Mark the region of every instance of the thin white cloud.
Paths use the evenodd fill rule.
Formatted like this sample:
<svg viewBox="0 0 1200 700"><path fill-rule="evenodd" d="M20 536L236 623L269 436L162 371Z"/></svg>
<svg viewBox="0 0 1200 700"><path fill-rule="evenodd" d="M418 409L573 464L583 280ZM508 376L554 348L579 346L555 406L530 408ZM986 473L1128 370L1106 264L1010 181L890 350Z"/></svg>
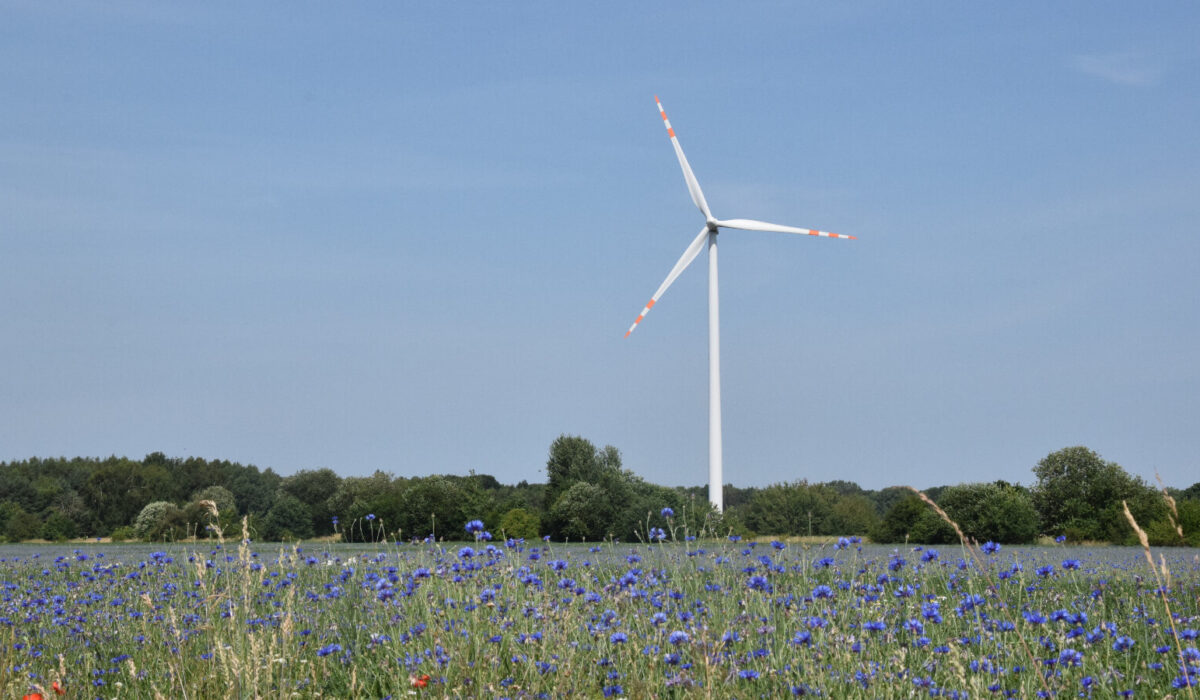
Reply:
<svg viewBox="0 0 1200 700"><path fill-rule="evenodd" d="M1129 51L1104 54L1089 54L1075 56L1073 62L1075 68L1084 73L1118 85L1141 87L1150 86L1158 84L1162 71L1143 56Z"/></svg>

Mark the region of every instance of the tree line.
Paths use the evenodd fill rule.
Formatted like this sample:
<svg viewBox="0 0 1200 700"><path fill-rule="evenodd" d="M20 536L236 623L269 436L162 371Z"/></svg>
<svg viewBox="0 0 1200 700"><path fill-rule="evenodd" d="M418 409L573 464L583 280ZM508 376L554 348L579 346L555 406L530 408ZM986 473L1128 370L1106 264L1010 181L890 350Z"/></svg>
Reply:
<svg viewBox="0 0 1200 700"><path fill-rule="evenodd" d="M944 543L958 541L955 531L911 490L900 486L868 491L847 480L813 483L803 480L746 488L725 485L725 513L715 513L707 500L707 486L667 487L651 483L622 466L620 451L611 446L599 448L583 437L562 435L549 446L545 483L503 484L487 474L398 477L379 471L364 477L342 477L329 469L302 470L285 478L271 470L227 461L169 457L157 451L138 461L123 457L35 459L0 463L0 538L10 541L104 537L158 541L223 535L240 539L243 517L254 540L281 541L338 535L349 541L388 539L474 539L463 524L481 518L490 529L487 536L584 541L736 534L744 536L866 536L877 542ZM1044 534L1069 540L1133 543L1133 532L1122 512L1125 502L1156 545L1200 544L1200 482L1185 489L1156 489L1085 447L1069 447L1048 455L1033 468L1035 480L1030 488L1002 481L932 487L925 490L972 540L1028 544Z"/></svg>

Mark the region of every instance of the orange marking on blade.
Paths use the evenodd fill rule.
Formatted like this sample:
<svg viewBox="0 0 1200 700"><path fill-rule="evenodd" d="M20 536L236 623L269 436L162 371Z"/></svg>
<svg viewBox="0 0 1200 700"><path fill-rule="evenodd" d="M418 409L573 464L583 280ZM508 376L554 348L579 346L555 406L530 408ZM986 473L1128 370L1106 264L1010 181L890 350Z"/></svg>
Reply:
<svg viewBox="0 0 1200 700"><path fill-rule="evenodd" d="M655 305L656 301L653 299L651 299L646 306L647 310L651 309Z"/></svg>
<svg viewBox="0 0 1200 700"><path fill-rule="evenodd" d="M627 331L624 337L627 338L629 337L632 331L632 328L631 330Z"/></svg>
<svg viewBox="0 0 1200 700"><path fill-rule="evenodd" d="M668 128L669 137L671 138L675 138L676 137L675 133L672 128Z"/></svg>
<svg viewBox="0 0 1200 700"><path fill-rule="evenodd" d="M661 109L661 104L660 107L660 113L665 122L668 119L666 113L665 115L665 111Z"/></svg>

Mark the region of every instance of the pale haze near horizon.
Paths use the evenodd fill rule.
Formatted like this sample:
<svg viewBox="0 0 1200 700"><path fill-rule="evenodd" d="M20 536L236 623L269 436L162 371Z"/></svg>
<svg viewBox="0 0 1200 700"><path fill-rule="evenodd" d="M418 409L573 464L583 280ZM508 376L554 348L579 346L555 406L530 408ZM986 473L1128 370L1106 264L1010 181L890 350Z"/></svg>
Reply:
<svg viewBox="0 0 1200 700"><path fill-rule="evenodd" d="M707 259L702 253L627 340L621 336L704 222L691 202L653 101L660 97L714 213L856 235L855 242L726 230L720 237L726 481L739 486L845 479L870 487L1034 480L1030 468L1050 451L1082 443L1141 477L1183 487L1197 481L1200 161L1200 7L1193 4L1019 3L997 6L862 4L349 5L0 2L0 321L0 462L34 457L166 454L235 460L284 473L327 466L342 475L488 472L503 482L543 481L547 447L561 433L619 447L626 467L656 484L701 485L707 477Z"/></svg>

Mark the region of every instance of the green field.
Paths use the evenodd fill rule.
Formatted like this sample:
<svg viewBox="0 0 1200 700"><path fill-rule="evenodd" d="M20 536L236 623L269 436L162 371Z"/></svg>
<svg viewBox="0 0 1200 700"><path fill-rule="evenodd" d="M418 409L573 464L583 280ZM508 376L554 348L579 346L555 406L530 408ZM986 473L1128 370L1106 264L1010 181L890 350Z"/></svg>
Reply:
<svg viewBox="0 0 1200 700"><path fill-rule="evenodd" d="M1155 571L1138 548L1005 547L991 554L959 547L922 548L713 540L656 544L563 545L544 543L403 544L275 546L9 545L0 547L2 695L9 698L37 691L51 698L55 682L71 697L611 697L977 697L1191 697L1200 660L1197 643L1200 562L1195 549L1155 550Z"/></svg>

